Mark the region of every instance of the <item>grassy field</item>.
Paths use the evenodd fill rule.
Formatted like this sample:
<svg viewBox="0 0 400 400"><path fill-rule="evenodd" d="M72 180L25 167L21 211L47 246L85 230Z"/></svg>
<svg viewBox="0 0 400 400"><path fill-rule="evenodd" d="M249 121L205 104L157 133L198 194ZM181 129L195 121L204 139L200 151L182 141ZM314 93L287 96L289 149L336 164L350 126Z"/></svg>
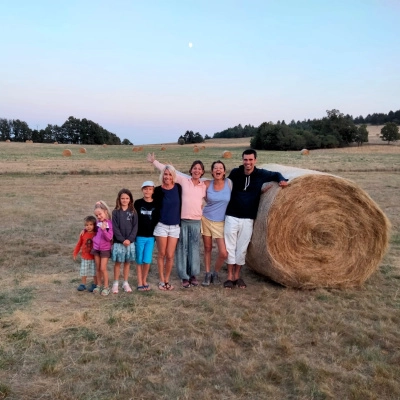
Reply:
<svg viewBox="0 0 400 400"><path fill-rule="evenodd" d="M166 150L161 152L161 145L144 146L143 152L133 152L130 146L86 146L87 154L79 154L79 146L0 143L1 248L0 253L0 399L293 399L400 399L400 217L398 195L400 187L400 146L374 143L358 148L312 151L310 156L302 156L297 152L260 152L258 163L275 163L330 172L355 181L377 202L390 219L393 227L390 248L379 268L363 286L357 289L300 291L284 288L245 268L243 273L248 289L227 291L220 287L180 289L170 292L158 291L154 258L149 281L154 290L147 292L122 293L104 298L75 290L79 282L79 263L72 260L72 251L82 227L82 218L92 213L95 201L103 199L113 208L118 190L124 187L131 189L136 199L140 194L140 184L147 179L158 180L158 175L145 160L147 151L154 151L160 161L170 162L183 171L187 170L194 159L201 159L207 167L227 149L234 155L226 161L228 169L239 165L242 150L248 146L248 140L212 140L198 153L193 153L193 146L166 145ZM73 153L71 158L62 157L61 152L68 147ZM130 282L135 286L135 273L132 265ZM172 284L179 286L177 275L174 271Z"/></svg>

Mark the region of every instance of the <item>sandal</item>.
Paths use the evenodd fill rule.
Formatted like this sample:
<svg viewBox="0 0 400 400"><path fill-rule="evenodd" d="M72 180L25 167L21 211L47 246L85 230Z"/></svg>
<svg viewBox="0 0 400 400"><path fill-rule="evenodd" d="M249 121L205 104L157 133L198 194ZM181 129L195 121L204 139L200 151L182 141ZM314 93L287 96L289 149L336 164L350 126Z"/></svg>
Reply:
<svg viewBox="0 0 400 400"><path fill-rule="evenodd" d="M234 282L232 280L229 280L225 281L223 285L225 287L223 288L229 289L233 289L234 285Z"/></svg>
<svg viewBox="0 0 400 400"><path fill-rule="evenodd" d="M140 291L145 291L145 289L146 291L145 286L137 286L137 290Z"/></svg>
<svg viewBox="0 0 400 400"><path fill-rule="evenodd" d="M239 279L235 281L237 282L235 282L238 287L238 288L243 289L245 289L247 286L244 281L243 279L239 278Z"/></svg>
<svg viewBox="0 0 400 400"><path fill-rule="evenodd" d="M145 284L147 285L143 285L144 289L147 291L151 290L149 284Z"/></svg>
<svg viewBox="0 0 400 400"><path fill-rule="evenodd" d="M132 290L128 282L125 282L122 287L123 287L124 292L129 293L133 292L132 291Z"/></svg>
<svg viewBox="0 0 400 400"><path fill-rule="evenodd" d="M163 290L163 291L167 290L165 286L165 283L163 282L159 282L158 286L159 290Z"/></svg>
<svg viewBox="0 0 400 400"><path fill-rule="evenodd" d="M165 282L165 289L169 291L173 290L174 289L174 285L173 287L169 282Z"/></svg>
<svg viewBox="0 0 400 400"><path fill-rule="evenodd" d="M118 294L119 287L118 282L114 282L116 283L113 283L112 288L112 293L114 294Z"/></svg>
<svg viewBox="0 0 400 400"><path fill-rule="evenodd" d="M108 296L110 294L110 290L109 288L105 288L101 291L101 295L104 296Z"/></svg>

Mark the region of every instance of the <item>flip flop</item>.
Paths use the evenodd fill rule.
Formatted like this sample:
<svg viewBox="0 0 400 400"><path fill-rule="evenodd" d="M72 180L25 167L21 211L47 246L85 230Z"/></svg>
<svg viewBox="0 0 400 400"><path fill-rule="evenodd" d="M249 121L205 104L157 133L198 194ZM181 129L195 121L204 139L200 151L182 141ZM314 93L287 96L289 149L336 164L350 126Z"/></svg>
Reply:
<svg viewBox="0 0 400 400"><path fill-rule="evenodd" d="M243 289L245 289L247 286L244 281L244 280L240 278L236 281L236 286L237 284L238 288Z"/></svg>
<svg viewBox="0 0 400 400"><path fill-rule="evenodd" d="M137 286L137 290L140 291L145 291L145 289L146 291L145 286Z"/></svg>
<svg viewBox="0 0 400 400"><path fill-rule="evenodd" d="M223 288L229 289L233 289L234 285L234 282L231 280L226 280L223 285L225 287Z"/></svg>

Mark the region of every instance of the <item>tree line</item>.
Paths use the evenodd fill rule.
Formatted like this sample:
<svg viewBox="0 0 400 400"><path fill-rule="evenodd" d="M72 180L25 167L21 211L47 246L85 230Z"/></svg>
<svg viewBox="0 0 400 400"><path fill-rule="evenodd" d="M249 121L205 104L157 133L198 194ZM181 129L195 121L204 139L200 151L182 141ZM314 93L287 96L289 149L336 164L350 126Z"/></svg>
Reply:
<svg viewBox="0 0 400 400"><path fill-rule="evenodd" d="M48 124L45 129L31 129L26 122L16 119L12 120L3 118L0 118L0 141L8 140L16 142L24 142L28 140L39 143L53 143L55 142L69 144L106 144L110 145L131 144L126 138L121 142L120 138L102 127L98 124L85 118L81 119L70 116L61 126Z"/></svg>

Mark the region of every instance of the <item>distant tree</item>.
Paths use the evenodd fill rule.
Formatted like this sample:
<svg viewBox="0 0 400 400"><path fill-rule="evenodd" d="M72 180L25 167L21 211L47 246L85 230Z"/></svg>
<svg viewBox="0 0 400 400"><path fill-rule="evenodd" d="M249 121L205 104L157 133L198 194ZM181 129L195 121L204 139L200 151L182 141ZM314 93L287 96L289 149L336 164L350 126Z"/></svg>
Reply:
<svg viewBox="0 0 400 400"><path fill-rule="evenodd" d="M359 146L363 144L364 142L368 142L368 132L367 127L364 123L363 125L360 125L357 129L354 140L358 145Z"/></svg>
<svg viewBox="0 0 400 400"><path fill-rule="evenodd" d="M193 131L186 131L184 135L181 135L178 139L178 143L181 138L183 138L185 144L196 143L200 143L204 142L204 138L202 136L199 132L194 133Z"/></svg>
<svg viewBox="0 0 400 400"><path fill-rule="evenodd" d="M178 140L178 144L180 145L184 145L185 144L185 140L183 136L181 135Z"/></svg>
<svg viewBox="0 0 400 400"><path fill-rule="evenodd" d="M123 145L133 145L133 143L129 141L129 140L125 138L121 143Z"/></svg>
<svg viewBox="0 0 400 400"><path fill-rule="evenodd" d="M212 139L207 133L204 138L204 140Z"/></svg>
<svg viewBox="0 0 400 400"><path fill-rule="evenodd" d="M381 139L388 142L388 143L396 141L400 139L399 128L394 122L387 122L381 130L381 136L380 134Z"/></svg>
<svg viewBox="0 0 400 400"><path fill-rule="evenodd" d="M0 140L4 141L7 140L11 140L12 125L12 121L4 118L0 118Z"/></svg>

